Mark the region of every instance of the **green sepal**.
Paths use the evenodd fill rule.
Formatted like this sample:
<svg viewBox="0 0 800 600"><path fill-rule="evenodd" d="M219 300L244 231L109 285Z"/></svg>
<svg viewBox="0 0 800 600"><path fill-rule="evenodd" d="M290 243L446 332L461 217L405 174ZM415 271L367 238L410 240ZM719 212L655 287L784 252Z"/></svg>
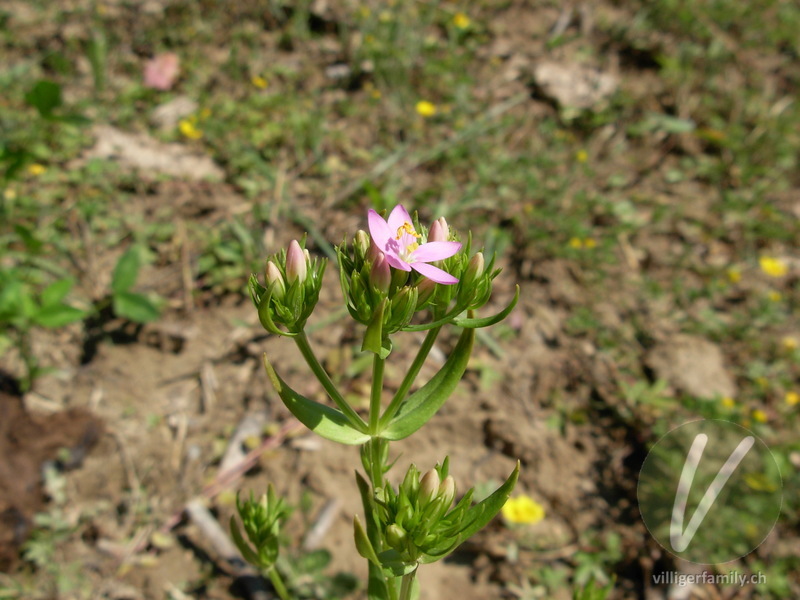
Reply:
<svg viewBox="0 0 800 600"><path fill-rule="evenodd" d="M370 435L356 429L343 413L335 409L304 397L289 387L277 374L264 354L264 365L273 386L285 405L295 417L310 429L322 437L340 443L348 445L361 445L370 439Z"/></svg>
<svg viewBox="0 0 800 600"><path fill-rule="evenodd" d="M239 526L234 516L232 516L230 520L230 529L233 540L235 544L241 553L245 561L255 566L266 567L266 565L262 565L259 556L254 552L250 546L244 539L239 528Z"/></svg>
<svg viewBox="0 0 800 600"><path fill-rule="evenodd" d="M453 391L464 374L470 357L475 336L475 329L464 329L456 346L441 369L423 386L406 399L392 419L379 436L389 440L399 440L409 436L423 426L441 407Z"/></svg>
<svg viewBox="0 0 800 600"><path fill-rule="evenodd" d="M432 322L413 325L408 325L402 328L402 331L409 332L425 331L451 323L454 319L454 315L462 311L457 311L451 310L448 314L443 317Z"/></svg>
<svg viewBox="0 0 800 600"><path fill-rule="evenodd" d="M259 298L257 306L259 320L264 328L268 331L274 334L287 337L293 337L298 334L295 332L286 332L279 329L275 324L272 318L270 305L272 294L270 290L268 290Z"/></svg>
<svg viewBox="0 0 800 600"><path fill-rule="evenodd" d="M505 319L512 311L518 302L520 291L519 285L517 285L515 295L507 307L498 313L492 316L480 318L465 318L461 319L457 318L453 320L453 324L459 327L466 328L481 328L493 325Z"/></svg>
<svg viewBox="0 0 800 600"><path fill-rule="evenodd" d="M390 572L393 576L398 577L408 574L414 571L418 566L418 562L407 562L403 560L399 552L393 549L389 549L380 553L378 556L384 569L385 570Z"/></svg>
<svg viewBox="0 0 800 600"><path fill-rule="evenodd" d="M354 516L354 535L356 548L359 554L375 565L380 566L381 563L358 516Z"/></svg>
<svg viewBox="0 0 800 600"><path fill-rule="evenodd" d="M373 313L370 323L367 327L361 349L363 351L369 351L379 355L381 359L385 359L390 354L392 347L390 340L383 337L383 327L384 315L388 301L385 297L380 303Z"/></svg>

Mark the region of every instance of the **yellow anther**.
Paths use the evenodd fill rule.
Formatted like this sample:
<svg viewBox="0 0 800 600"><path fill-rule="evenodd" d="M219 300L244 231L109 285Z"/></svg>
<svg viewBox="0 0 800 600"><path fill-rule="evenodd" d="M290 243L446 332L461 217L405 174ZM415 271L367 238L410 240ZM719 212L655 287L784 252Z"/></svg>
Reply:
<svg viewBox="0 0 800 600"><path fill-rule="evenodd" d="M411 224L406 221L402 226L397 229L396 239L400 240L405 232L419 239L422 236L416 232Z"/></svg>
<svg viewBox="0 0 800 600"><path fill-rule="evenodd" d="M414 242L408 245L407 245L406 249L409 253L413 252L417 249L419 248L419 243Z"/></svg>

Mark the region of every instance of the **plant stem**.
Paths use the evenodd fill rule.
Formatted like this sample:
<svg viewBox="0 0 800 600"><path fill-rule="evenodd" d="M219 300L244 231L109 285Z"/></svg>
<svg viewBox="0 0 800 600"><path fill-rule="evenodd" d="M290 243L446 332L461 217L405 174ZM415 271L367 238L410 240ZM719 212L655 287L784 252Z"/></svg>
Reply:
<svg viewBox="0 0 800 600"><path fill-rule="evenodd" d="M413 572L403 575L400 593L399 600L410 600L411 596L411 592L416 573L416 567Z"/></svg>
<svg viewBox="0 0 800 600"><path fill-rule="evenodd" d="M414 382L432 347L442 327L437 327L429 330L417 354L401 384L381 418L379 424L381 428L385 427L396 413Z"/></svg>
<svg viewBox="0 0 800 600"><path fill-rule="evenodd" d="M310 368L322 385L326 392L352 425L359 431L363 433L367 433L367 426L363 419L356 413L339 392L336 388L325 370L319 362L310 346L308 339L303 330L292 339L294 339L300 351Z"/></svg>
<svg viewBox="0 0 800 600"><path fill-rule="evenodd" d="M292 600L290 595L284 584L280 575L275 567L271 567L269 571L269 578L272 583L274 588L281 600Z"/></svg>
<svg viewBox="0 0 800 600"><path fill-rule="evenodd" d="M369 418L369 432L372 436L379 434L379 422L381 410L381 398L383 386L383 381L385 361L376 353L373 362L373 372L370 401Z"/></svg>

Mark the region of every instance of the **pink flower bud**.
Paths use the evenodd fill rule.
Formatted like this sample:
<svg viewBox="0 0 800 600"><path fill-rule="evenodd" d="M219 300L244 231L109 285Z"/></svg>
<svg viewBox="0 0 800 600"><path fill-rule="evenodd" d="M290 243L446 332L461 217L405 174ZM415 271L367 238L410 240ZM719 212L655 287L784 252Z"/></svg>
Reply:
<svg viewBox="0 0 800 600"><path fill-rule="evenodd" d="M423 278L416 286L418 291L417 308L421 307L429 300L436 288L436 282L427 278Z"/></svg>
<svg viewBox="0 0 800 600"><path fill-rule="evenodd" d="M444 217L439 217L432 225L429 231L427 242L435 242L448 241L449 235L449 227Z"/></svg>
<svg viewBox="0 0 800 600"><path fill-rule="evenodd" d="M430 469L423 477L420 482L419 498L420 504L428 504L436 498L439 492L440 480L438 473L435 469Z"/></svg>
<svg viewBox="0 0 800 600"><path fill-rule="evenodd" d="M372 244L369 234L362 230L358 230L354 237L353 245L357 255L363 260L366 258Z"/></svg>
<svg viewBox="0 0 800 600"><path fill-rule="evenodd" d="M266 286L272 293L278 299L282 298L285 292L285 286L282 275L276 265L272 261L268 261L266 267Z"/></svg>
<svg viewBox="0 0 800 600"><path fill-rule="evenodd" d="M390 267L383 253L379 251L378 256L372 266L370 273L370 283L384 294L389 292L392 277L391 274Z"/></svg>
<svg viewBox="0 0 800 600"><path fill-rule="evenodd" d="M442 482L439 488L439 495L443 500L443 506L449 508L453 501L454 500L456 491L454 478L452 476L448 475Z"/></svg>
<svg viewBox="0 0 800 600"><path fill-rule="evenodd" d="M464 277L464 283L467 285L475 281L482 276L485 268L485 260L482 252L478 252L470 259Z"/></svg>
<svg viewBox="0 0 800 600"><path fill-rule="evenodd" d="M299 280L301 283L306 280L307 270L307 266L306 257L303 250L295 239L291 241L286 257L286 274L288 282L290 285Z"/></svg>

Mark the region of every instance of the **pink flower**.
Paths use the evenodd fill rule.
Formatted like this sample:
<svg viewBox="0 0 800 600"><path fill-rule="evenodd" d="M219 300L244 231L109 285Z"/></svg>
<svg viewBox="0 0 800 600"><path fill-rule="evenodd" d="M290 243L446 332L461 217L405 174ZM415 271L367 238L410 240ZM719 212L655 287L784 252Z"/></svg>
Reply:
<svg viewBox="0 0 800 600"><path fill-rule="evenodd" d="M457 253L461 247L461 243L450 241L436 241L420 244L421 235L415 231L409 214L402 205L396 205L386 221L373 210L369 210L368 219L370 233L377 248L383 252L390 266L405 271L413 269L435 282L448 285L457 283L458 279L439 268L427 263L448 258Z"/></svg>
<svg viewBox="0 0 800 600"><path fill-rule="evenodd" d="M173 53L164 53L156 56L147 62L144 69L144 86L163 91L169 90L174 84L179 72L179 58L177 54Z"/></svg>

